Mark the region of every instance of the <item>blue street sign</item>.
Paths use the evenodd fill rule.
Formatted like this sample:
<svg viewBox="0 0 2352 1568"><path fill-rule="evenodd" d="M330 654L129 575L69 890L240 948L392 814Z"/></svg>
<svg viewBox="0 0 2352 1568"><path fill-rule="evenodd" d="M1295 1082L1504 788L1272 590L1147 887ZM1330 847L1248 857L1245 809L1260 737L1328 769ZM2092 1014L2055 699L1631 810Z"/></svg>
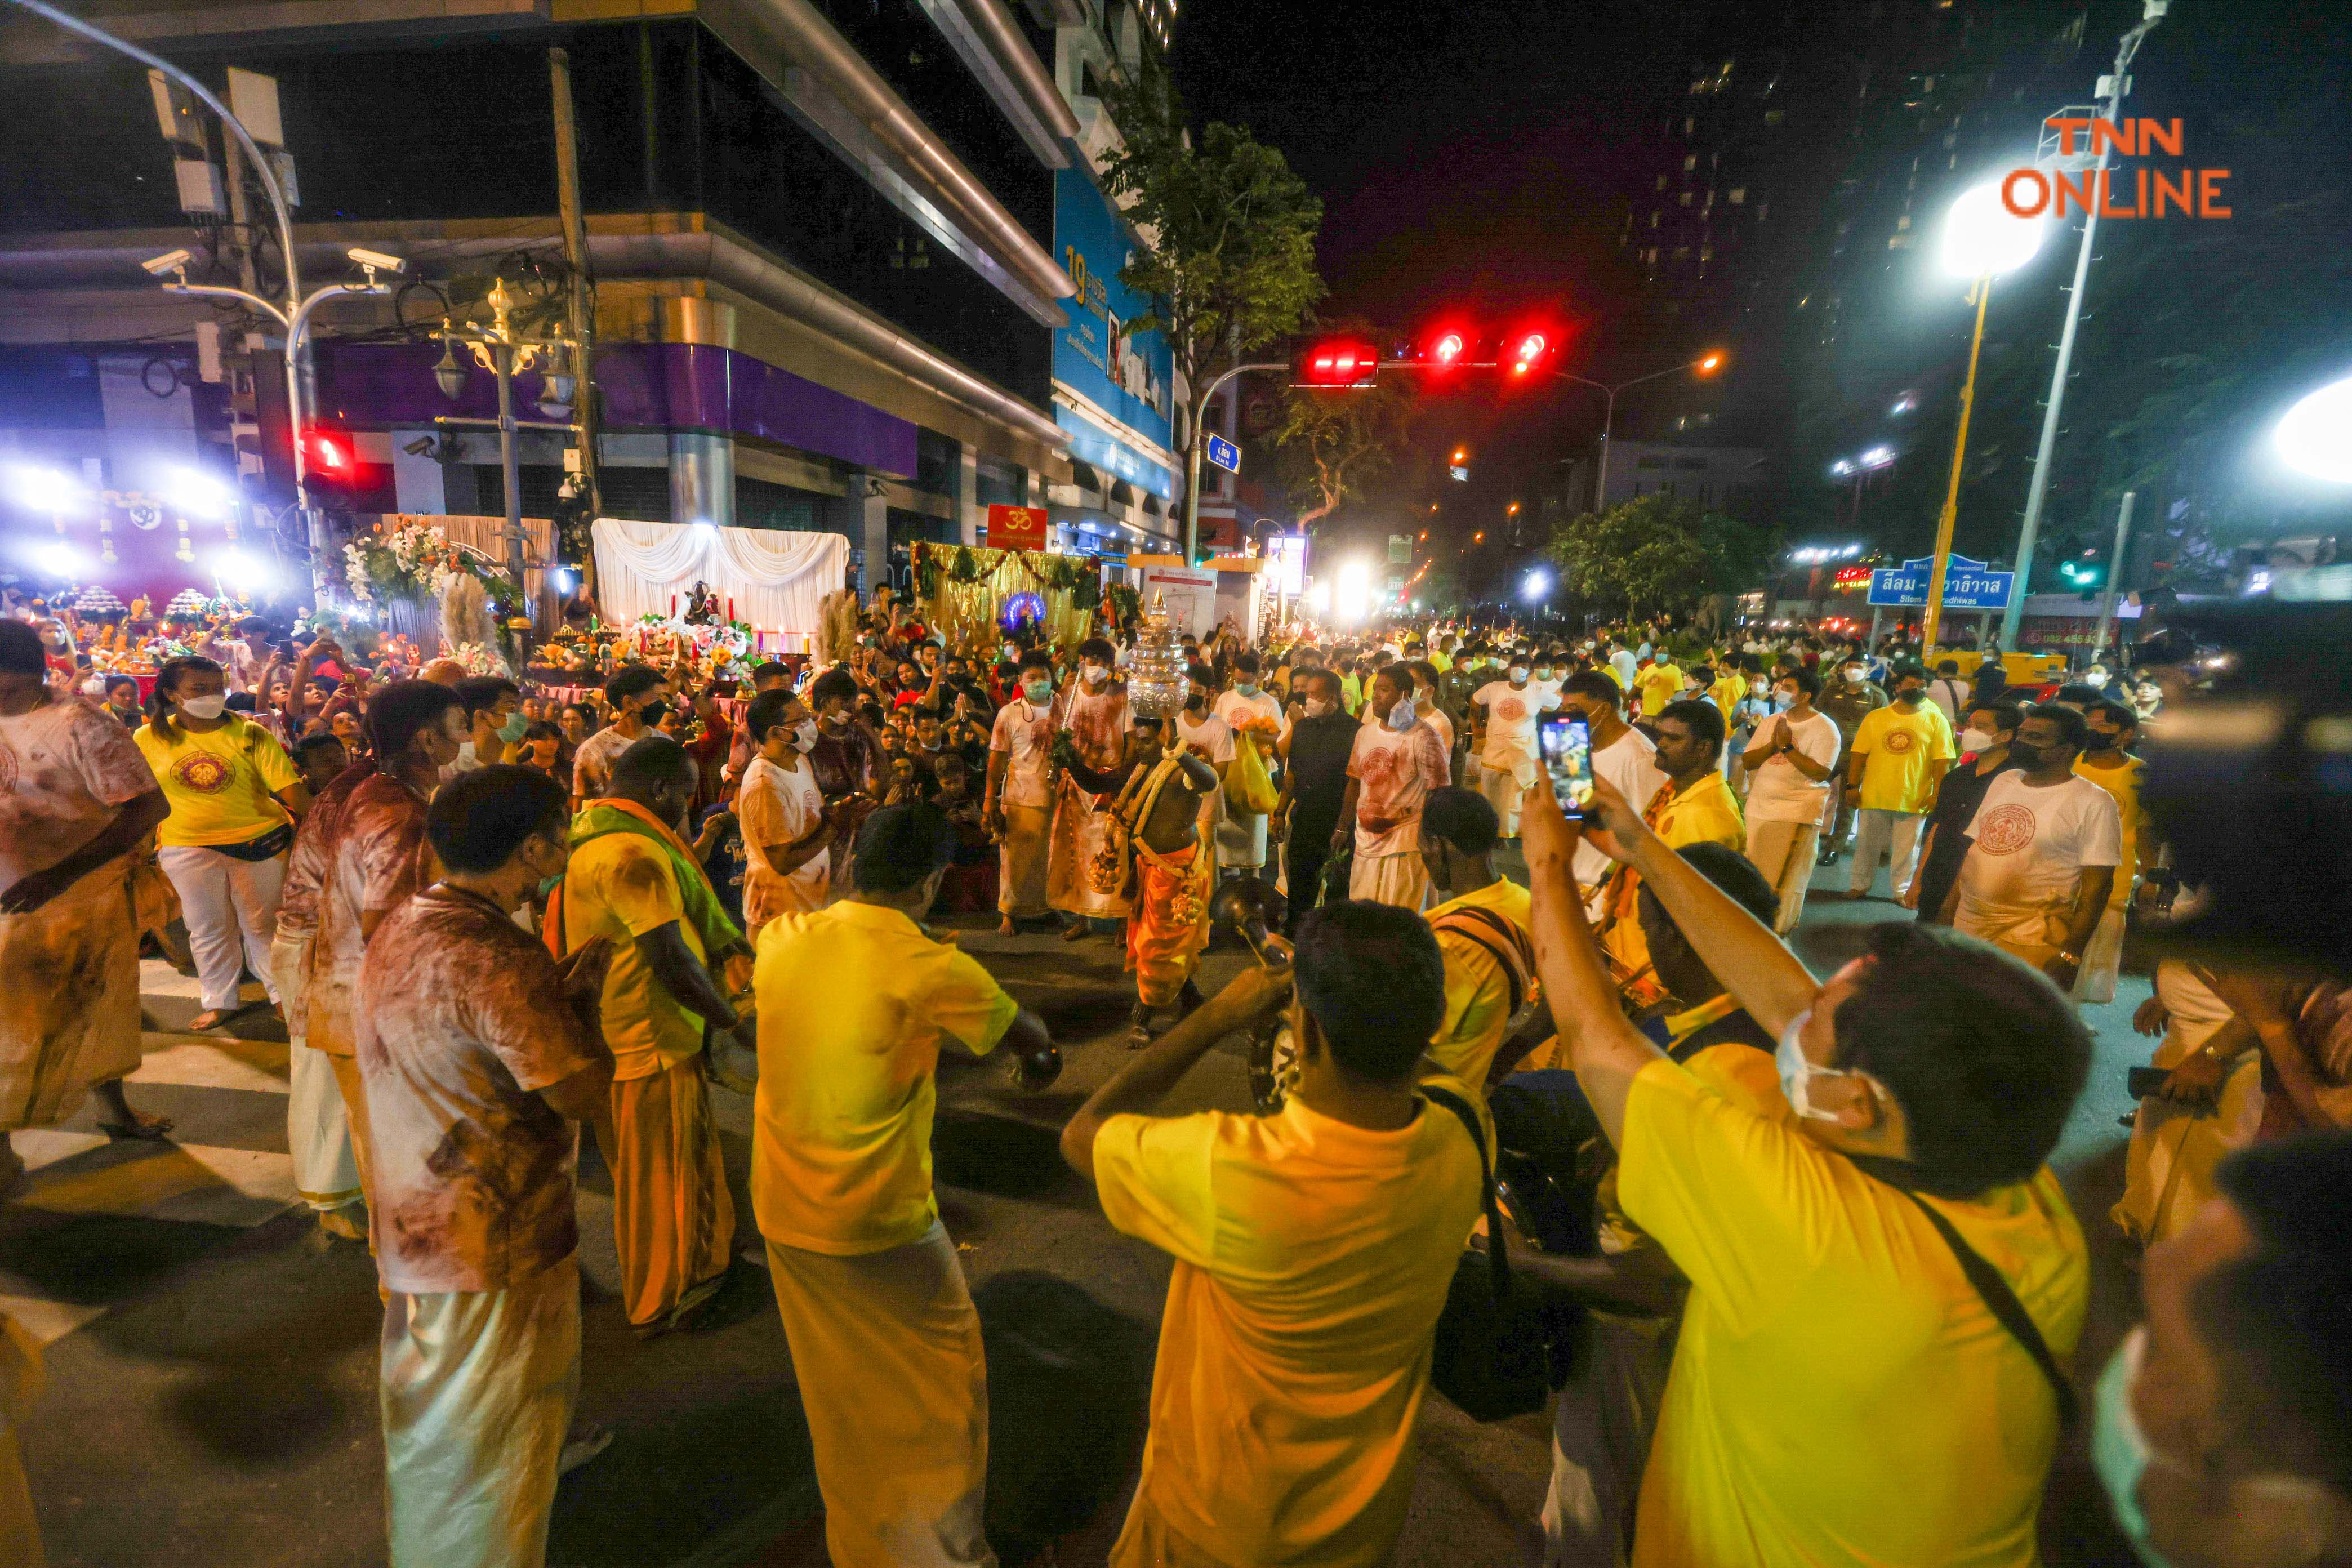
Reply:
<svg viewBox="0 0 2352 1568"><path fill-rule="evenodd" d="M1955 553L1948 558L1944 587L1943 607L1949 610L2000 610L2005 608L2014 590L2014 573L1990 571L1984 562L1971 560ZM1899 567L1874 571L1866 602L1876 606L1918 607L1926 605L1932 556L1907 560Z"/></svg>
<svg viewBox="0 0 2352 1568"><path fill-rule="evenodd" d="M1240 456L1237 447L1232 442L1221 437L1213 434L1208 436L1205 449L1205 457L1210 463L1237 474L1239 470Z"/></svg>

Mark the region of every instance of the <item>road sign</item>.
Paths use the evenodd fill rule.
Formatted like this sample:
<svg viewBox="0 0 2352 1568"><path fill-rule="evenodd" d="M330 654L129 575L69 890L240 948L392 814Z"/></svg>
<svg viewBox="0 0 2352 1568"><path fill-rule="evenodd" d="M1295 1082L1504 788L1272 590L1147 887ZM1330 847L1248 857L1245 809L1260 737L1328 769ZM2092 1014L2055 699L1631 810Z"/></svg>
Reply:
<svg viewBox="0 0 2352 1568"><path fill-rule="evenodd" d="M1391 534L1388 540L1388 559L1391 563L1410 563L1413 555L1413 541L1410 535Z"/></svg>
<svg viewBox="0 0 2352 1568"><path fill-rule="evenodd" d="M1045 545L1048 522L1046 509L992 504L988 509L986 548L1042 551Z"/></svg>
<svg viewBox="0 0 2352 1568"><path fill-rule="evenodd" d="M1944 586L1943 609L1971 611L2004 609L2014 591L2015 574L1988 570L1986 563L1954 554L1948 558ZM1899 567L1874 571L1866 602L1876 606L1915 607L1926 605L1932 556L1907 560Z"/></svg>
<svg viewBox="0 0 2352 1568"><path fill-rule="evenodd" d="M1207 437L1205 457L1210 463L1237 474L1239 470L1240 456L1237 446L1222 437L1212 434Z"/></svg>

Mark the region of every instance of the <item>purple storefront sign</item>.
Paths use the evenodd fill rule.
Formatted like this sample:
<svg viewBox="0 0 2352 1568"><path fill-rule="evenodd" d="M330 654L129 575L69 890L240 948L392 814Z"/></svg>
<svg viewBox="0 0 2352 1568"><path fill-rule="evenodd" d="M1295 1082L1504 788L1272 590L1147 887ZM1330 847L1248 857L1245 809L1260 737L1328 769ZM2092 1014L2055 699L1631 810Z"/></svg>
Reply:
<svg viewBox="0 0 2352 1568"><path fill-rule="evenodd" d="M917 426L738 351L706 345L619 343L598 348L595 371L605 431L702 431L764 440L901 478L917 472ZM433 373L439 346L328 342L317 347L320 417L326 422L367 428L427 425L437 416L490 419L496 416L496 381L489 373L470 365L466 389L457 400L442 396ZM538 377L526 372L517 382L518 415L537 419Z"/></svg>

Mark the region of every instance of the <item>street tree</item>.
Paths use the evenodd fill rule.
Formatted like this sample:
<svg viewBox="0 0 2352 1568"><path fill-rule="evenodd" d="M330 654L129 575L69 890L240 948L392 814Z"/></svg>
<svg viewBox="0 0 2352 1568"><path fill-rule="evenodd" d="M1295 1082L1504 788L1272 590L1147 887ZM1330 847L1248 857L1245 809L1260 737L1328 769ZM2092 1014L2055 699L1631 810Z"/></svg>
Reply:
<svg viewBox="0 0 2352 1568"><path fill-rule="evenodd" d="M1391 375L1369 386L1340 390L1293 387L1286 392L1279 421L1269 437L1276 449L1277 471L1301 509L1297 521L1304 529L1364 495L1368 486L1391 469L1405 444L1417 406L1416 390L1405 377Z"/></svg>
<svg viewBox="0 0 2352 1568"><path fill-rule="evenodd" d="M1104 159L1103 182L1138 231L1141 243L1120 275L1123 283L1155 301L1155 312L1130 324L1131 331L1159 331L1168 341L1175 371L1194 395L1213 379L1297 330L1326 289L1315 266L1315 243L1323 208L1277 150L1260 144L1243 128L1211 122L1196 138L1188 133L1180 100L1162 69L1148 58L1132 79L1108 86L1104 97L1123 143ZM1188 460L1200 434L1188 412L1181 426L1179 454Z"/></svg>
<svg viewBox="0 0 2352 1568"><path fill-rule="evenodd" d="M1558 566L1564 589L1595 606L1622 607L1627 616L1686 610L1712 594L1743 592L1763 578L1776 546L1773 534L1666 494L1639 497L1598 514L1588 512L1556 524L1543 553Z"/></svg>

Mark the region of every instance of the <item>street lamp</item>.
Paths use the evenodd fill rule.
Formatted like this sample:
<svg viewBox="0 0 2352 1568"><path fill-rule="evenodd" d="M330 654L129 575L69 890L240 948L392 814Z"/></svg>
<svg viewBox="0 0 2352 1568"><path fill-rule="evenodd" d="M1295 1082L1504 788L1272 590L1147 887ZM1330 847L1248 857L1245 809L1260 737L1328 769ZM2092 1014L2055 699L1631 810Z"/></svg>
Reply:
<svg viewBox="0 0 2352 1568"><path fill-rule="evenodd" d="M1994 278L2028 263L2040 247L2043 226L2039 220L2017 217L2004 206L1998 184L1989 183L1965 191L1952 205L1945 221L1940 255L1947 272L1972 279L1971 297L1976 311L1966 376L1961 393L1955 445L1948 490L1937 528L1921 632L1922 653L1933 652L1941 615L1945 577L1950 555L1966 445L1988 305Z"/></svg>
<svg viewBox="0 0 2352 1568"><path fill-rule="evenodd" d="M2311 393L2297 402L2279 421L2272 438L2282 458L2299 473L2328 482L2352 484L2352 376Z"/></svg>
<svg viewBox="0 0 2352 1568"><path fill-rule="evenodd" d="M1286 363L1246 363L1234 366L1210 381L1196 397L1190 427L1191 447L1188 458L1188 478L1185 510L1184 560L1188 567L1198 563L1198 505L1202 454L1206 434L1202 428L1210 399L1222 387L1242 374L1255 372L1284 372L1293 368Z"/></svg>
<svg viewBox="0 0 2352 1568"><path fill-rule="evenodd" d="M1723 364L1727 355L1717 350L1690 362L1612 385L1562 372L1553 372L1556 377L1603 391L1605 398L1604 426L1592 508L1598 513L1605 504L1605 487L1615 397L1620 392L1643 384L1689 370L1702 375L1712 374Z"/></svg>
<svg viewBox="0 0 2352 1568"><path fill-rule="evenodd" d="M513 384L515 375L539 367L542 380L541 412L553 418L568 416L575 385L566 355L577 346L564 337L532 338L515 330L509 318L513 301L499 279L488 297L494 321L488 330L469 320L461 330L444 319L444 355L435 368L436 380L444 395L454 401L462 395L468 374L456 353L458 344L465 344L476 363L496 376L500 456L505 504L509 573L518 613L530 615L526 589L526 539L521 520Z"/></svg>

